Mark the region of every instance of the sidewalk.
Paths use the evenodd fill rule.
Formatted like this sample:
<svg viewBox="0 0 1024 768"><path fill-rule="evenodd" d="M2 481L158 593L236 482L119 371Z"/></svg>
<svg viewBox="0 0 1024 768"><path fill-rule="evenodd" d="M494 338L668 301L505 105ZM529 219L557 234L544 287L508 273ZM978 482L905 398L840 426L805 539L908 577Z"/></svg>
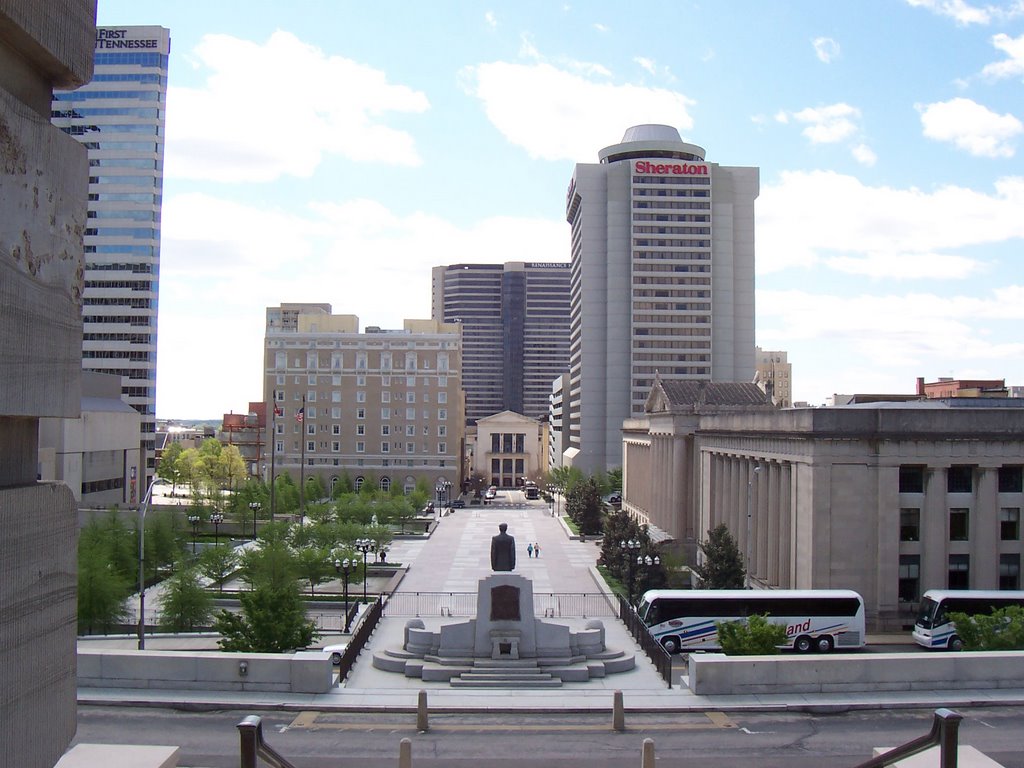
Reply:
<svg viewBox="0 0 1024 768"><path fill-rule="evenodd" d="M625 709L632 712L677 712L781 710L810 711L866 709L1024 705L1024 689L772 695L750 696L697 696L690 691L685 680L677 678L670 689L618 619L604 618L607 646L636 653L636 669L583 683L566 683L558 690L505 690L453 689L445 683L432 683L376 669L371 662L373 652L400 646L406 617L383 618L344 684L326 694L296 695L263 692L177 691L154 689L78 689L78 703L170 707L188 709L268 709L379 712L416 712L420 690L426 691L430 712L484 711L533 713L611 711L614 691L622 691ZM592 543L570 539L559 520L551 516L546 505L535 502L521 508L500 506L507 496L503 491L496 505L463 508L441 519L430 540L397 541L388 556L410 567L398 590L405 592L475 592L478 580L489 573L489 544L500 522L508 523L509 533L517 539L516 572L533 580L535 592L596 592L592 570L601 549ZM217 648L213 637L167 638L147 637L147 649L208 650ZM80 641L113 647L134 648L134 638ZM908 634L871 637L868 642L913 642ZM526 555L526 543L540 543L541 557L532 559ZM575 628L583 627L585 619L552 619ZM453 619L425 618L428 628ZM339 641L337 635L321 637L320 646Z"/></svg>

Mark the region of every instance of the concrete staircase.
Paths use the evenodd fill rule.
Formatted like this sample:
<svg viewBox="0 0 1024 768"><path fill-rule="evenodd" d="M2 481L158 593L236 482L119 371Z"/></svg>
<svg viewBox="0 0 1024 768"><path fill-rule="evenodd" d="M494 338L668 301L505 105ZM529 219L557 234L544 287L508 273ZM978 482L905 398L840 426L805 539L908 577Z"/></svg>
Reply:
<svg viewBox="0 0 1024 768"><path fill-rule="evenodd" d="M562 679L542 669L535 659L508 660L478 659L473 661L473 668L449 679L450 685L455 688L511 688L524 689L557 688L562 687Z"/></svg>

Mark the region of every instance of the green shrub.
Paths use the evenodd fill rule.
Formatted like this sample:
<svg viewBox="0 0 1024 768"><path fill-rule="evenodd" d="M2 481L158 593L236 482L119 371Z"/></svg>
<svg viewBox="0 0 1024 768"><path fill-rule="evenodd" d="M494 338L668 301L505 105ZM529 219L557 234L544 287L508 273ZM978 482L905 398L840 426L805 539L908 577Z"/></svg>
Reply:
<svg viewBox="0 0 1024 768"><path fill-rule="evenodd" d="M948 615L955 624L957 634L963 642L963 649L976 651L991 650L1024 650L1024 608L1016 605L994 611L991 615L971 615L955 612Z"/></svg>
<svg viewBox="0 0 1024 768"><path fill-rule="evenodd" d="M769 623L767 614L763 616L757 615L750 616L748 621L715 622L722 651L727 655L772 655L780 652L778 647L787 643L786 627L782 625Z"/></svg>

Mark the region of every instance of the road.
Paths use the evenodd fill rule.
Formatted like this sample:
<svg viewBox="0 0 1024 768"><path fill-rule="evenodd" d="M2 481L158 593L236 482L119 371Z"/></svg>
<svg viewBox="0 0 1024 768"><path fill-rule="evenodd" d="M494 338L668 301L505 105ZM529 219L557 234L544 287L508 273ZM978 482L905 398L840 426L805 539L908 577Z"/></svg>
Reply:
<svg viewBox="0 0 1024 768"><path fill-rule="evenodd" d="M147 708L80 706L77 742L123 743L128 733L133 743L180 745L182 754L178 765L199 768L235 768L239 765L237 723L250 713L263 716L265 740L298 768L376 768L396 765L400 739L410 738L415 768L467 767L508 768L636 768L643 738L653 738L659 766L663 768L707 766L714 768L819 768L823 766L854 766L870 757L873 746L895 746L927 733L933 716L930 710L857 711L837 714L763 713L626 714L626 733L613 732L609 713L541 715L463 714L431 715L429 732L417 733L414 714L219 711L201 712ZM971 744L1008 768L1024 768L1024 708L976 708L962 711L961 744Z"/></svg>

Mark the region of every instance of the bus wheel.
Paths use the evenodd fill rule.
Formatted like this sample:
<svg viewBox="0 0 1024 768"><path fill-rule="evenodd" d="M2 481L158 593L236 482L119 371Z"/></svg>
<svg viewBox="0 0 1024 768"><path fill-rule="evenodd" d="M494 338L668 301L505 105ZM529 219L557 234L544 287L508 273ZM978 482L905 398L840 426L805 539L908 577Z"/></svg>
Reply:
<svg viewBox="0 0 1024 768"><path fill-rule="evenodd" d="M947 649L951 651L961 651L963 648L963 643L959 636L953 635L948 641L947 645Z"/></svg>
<svg viewBox="0 0 1024 768"><path fill-rule="evenodd" d="M670 654L675 654L679 652L680 648L680 643L677 637L670 636L668 637L662 638L661 643L666 652Z"/></svg>
<svg viewBox="0 0 1024 768"><path fill-rule="evenodd" d="M814 646L812 638L806 635L801 635L794 641L793 648L800 653L807 653L811 651Z"/></svg>
<svg viewBox="0 0 1024 768"><path fill-rule="evenodd" d="M830 653L834 648L834 638L829 635L822 635L817 639L816 646L819 653Z"/></svg>

